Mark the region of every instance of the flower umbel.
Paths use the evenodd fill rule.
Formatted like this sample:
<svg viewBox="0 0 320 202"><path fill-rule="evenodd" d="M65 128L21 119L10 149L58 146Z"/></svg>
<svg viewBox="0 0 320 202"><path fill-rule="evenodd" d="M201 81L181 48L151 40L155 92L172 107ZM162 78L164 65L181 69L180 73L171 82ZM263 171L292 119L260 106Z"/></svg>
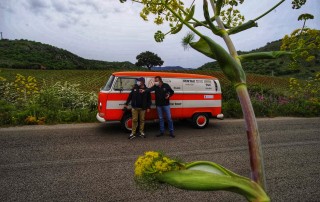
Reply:
<svg viewBox="0 0 320 202"><path fill-rule="evenodd" d="M176 161L169 158L163 155L162 153L153 151L147 151L149 152L145 152L145 155L138 158L135 163L135 176L139 178L140 177L144 178L143 177L147 175L161 173L168 171L178 170L182 169L182 168L181 164Z"/></svg>

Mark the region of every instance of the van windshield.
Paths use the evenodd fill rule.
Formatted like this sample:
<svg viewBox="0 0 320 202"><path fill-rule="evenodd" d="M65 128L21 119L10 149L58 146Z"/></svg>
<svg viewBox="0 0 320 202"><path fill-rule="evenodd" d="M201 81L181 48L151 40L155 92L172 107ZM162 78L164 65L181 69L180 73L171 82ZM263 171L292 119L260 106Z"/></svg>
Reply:
<svg viewBox="0 0 320 202"><path fill-rule="evenodd" d="M108 80L106 84L103 89L105 91L109 91L111 88L115 77L112 75L111 75Z"/></svg>
<svg viewBox="0 0 320 202"><path fill-rule="evenodd" d="M116 81L114 85L114 90L118 90L122 91L123 90L127 91L132 89L134 86L136 82L136 78L123 77L119 77Z"/></svg>

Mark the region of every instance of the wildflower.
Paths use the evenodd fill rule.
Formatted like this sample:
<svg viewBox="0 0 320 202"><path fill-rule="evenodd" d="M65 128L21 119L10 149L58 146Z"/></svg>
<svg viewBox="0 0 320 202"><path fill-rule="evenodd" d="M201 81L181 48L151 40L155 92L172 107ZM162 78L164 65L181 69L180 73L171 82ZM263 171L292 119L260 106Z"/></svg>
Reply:
<svg viewBox="0 0 320 202"><path fill-rule="evenodd" d="M6 81L6 78L0 76L0 81Z"/></svg>
<svg viewBox="0 0 320 202"><path fill-rule="evenodd" d="M163 24L163 18L159 16L155 18L154 23L158 25Z"/></svg>
<svg viewBox="0 0 320 202"><path fill-rule="evenodd" d="M161 173L165 171L180 169L177 161L172 160L167 157L163 156L161 153L152 151L148 151L147 153L146 151L144 156L140 156L135 163L135 177L139 177L153 173Z"/></svg>

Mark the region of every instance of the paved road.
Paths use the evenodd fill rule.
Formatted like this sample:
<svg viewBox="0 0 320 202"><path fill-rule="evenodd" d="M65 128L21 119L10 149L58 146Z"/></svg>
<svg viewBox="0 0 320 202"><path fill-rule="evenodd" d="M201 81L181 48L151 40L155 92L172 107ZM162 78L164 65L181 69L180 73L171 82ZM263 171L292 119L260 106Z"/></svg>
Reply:
<svg viewBox="0 0 320 202"><path fill-rule="evenodd" d="M166 189L149 192L138 189L133 180L133 164L137 156L148 150L161 150L172 156L178 156L187 161L202 160L214 161L244 176L250 176L249 162L246 137L242 120L213 120L205 130L192 129L188 123L176 122L176 138L163 137L159 138L154 137L158 127L156 123L147 124L149 138L144 139L140 138L128 140L127 135L120 130L118 124L87 124L44 126L28 126L13 128L0 128L0 201L197 201L246 201L240 196L227 192L207 192L185 191L170 187ZM259 126L264 147L265 165L267 174L268 192L273 201L320 201L320 118L274 118L272 119L259 119Z"/></svg>

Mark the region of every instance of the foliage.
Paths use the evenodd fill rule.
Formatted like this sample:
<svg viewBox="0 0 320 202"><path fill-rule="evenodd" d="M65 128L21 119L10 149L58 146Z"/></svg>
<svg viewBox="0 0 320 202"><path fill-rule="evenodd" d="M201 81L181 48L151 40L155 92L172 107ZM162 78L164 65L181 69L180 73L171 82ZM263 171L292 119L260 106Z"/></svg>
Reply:
<svg viewBox="0 0 320 202"><path fill-rule="evenodd" d="M37 80L37 84L40 89L44 86L52 86L58 82L62 83L66 82L73 84L81 84L77 87L81 90L87 92L98 92L101 87L104 86L109 77L115 70L58 70L60 71L50 70L44 71L30 70L0 69L1 70L0 74L7 79L8 83L14 82L16 74L29 75L33 77ZM273 88L277 91L283 92L289 90L287 78L281 78L277 77L265 76L253 74L247 74L247 81L249 85L260 84L263 86L269 86ZM202 74L217 77L223 85L229 82L226 78L221 71L203 70L185 70L183 71L176 71L178 72L187 73ZM225 92L225 88L223 92Z"/></svg>
<svg viewBox="0 0 320 202"><path fill-rule="evenodd" d="M89 93L79 89L79 84L74 84L57 82L49 87L46 84L42 85L40 91L37 86L37 82L35 78L30 76L26 77L21 74L17 74L15 81L9 81L3 77L1 77L0 86L0 105L1 103L0 112L0 119L1 117L0 125L12 125L25 124L32 125L36 124L55 123L84 122L90 122L95 121L96 110L97 106L97 95L94 91ZM22 92L21 89L25 89Z"/></svg>
<svg viewBox="0 0 320 202"><path fill-rule="evenodd" d="M311 29L307 28L305 29L301 28L303 29L297 29L293 31L290 35L286 35L283 39L282 41L281 50L288 50L292 52L294 52L293 53L292 57L293 61L290 65L297 69L299 63L305 62L313 64L319 63L319 58L318 60L320 49L320 30Z"/></svg>
<svg viewBox="0 0 320 202"><path fill-rule="evenodd" d="M319 106L320 108L320 72L317 72L313 78L304 82L300 82L300 81L294 78L290 78L289 82L290 88L290 97L294 99L300 99L310 103L311 104L315 104Z"/></svg>
<svg viewBox="0 0 320 202"><path fill-rule="evenodd" d="M254 110L257 117L265 117L288 116L298 116L305 117L320 116L320 101L319 88L320 90L319 81L319 74L317 74L315 78L308 81L302 81L292 78L285 84L292 90L284 91L278 91L270 86L258 84L252 85L248 88ZM240 105L235 92L232 85L228 84L223 84L222 89L223 94L222 111L226 118L242 118L243 116Z"/></svg>
<svg viewBox="0 0 320 202"><path fill-rule="evenodd" d="M28 69L52 69L56 70L67 69L138 69L135 65L129 62L109 62L93 60L88 60L80 57L72 53L62 49L49 45L38 42L31 41L25 40L0 40L0 67L3 68Z"/></svg>
<svg viewBox="0 0 320 202"><path fill-rule="evenodd" d="M136 59L138 60L136 63L137 66L141 66L146 67L150 70L151 70L151 67L158 66L162 66L164 62L158 55L149 51L145 51L147 52L143 52L138 55L137 55Z"/></svg>
<svg viewBox="0 0 320 202"><path fill-rule="evenodd" d="M313 75L315 72L320 71L320 55L318 50L313 51L315 58L314 60L310 62L305 61L300 61L299 68L292 68L291 63L291 57L284 57L271 60L269 59L262 59L251 61L252 60L242 62L242 65L246 73L250 73L273 76L277 76L294 77L302 79L306 79ZM274 51L279 51L282 44L282 40L278 40L266 44L266 45L260 48L246 52L242 51L238 51L238 54L242 55L243 54L248 54L257 52ZM210 62L205 64L198 68L200 70L214 70L216 71L220 69L219 63L215 62Z"/></svg>

